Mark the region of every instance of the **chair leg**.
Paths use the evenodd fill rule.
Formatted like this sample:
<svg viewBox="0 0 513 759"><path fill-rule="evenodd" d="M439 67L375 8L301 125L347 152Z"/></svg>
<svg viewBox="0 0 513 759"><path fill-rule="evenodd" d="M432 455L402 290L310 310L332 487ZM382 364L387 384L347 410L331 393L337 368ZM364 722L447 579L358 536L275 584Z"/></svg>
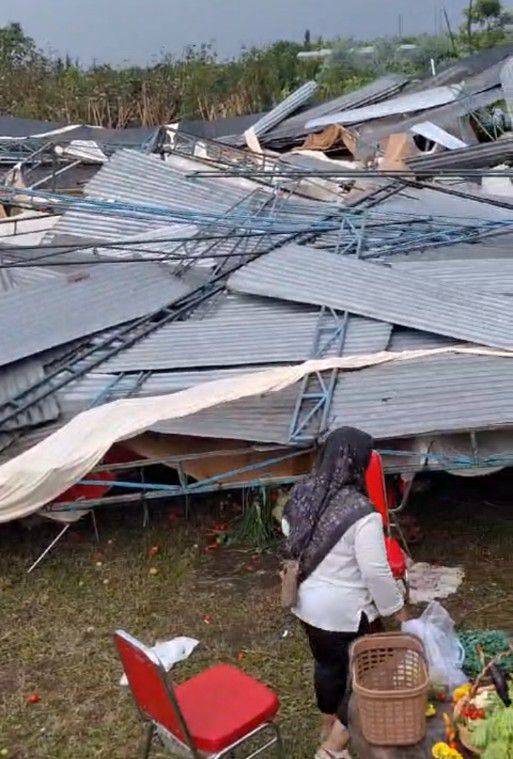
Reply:
<svg viewBox="0 0 513 759"><path fill-rule="evenodd" d="M273 722L272 724L276 735L276 756L280 759L285 759L285 755L283 741L280 728L277 724Z"/></svg>
<svg viewBox="0 0 513 759"><path fill-rule="evenodd" d="M143 748L143 750L141 755L141 759L148 759L151 750L152 742L155 730L155 726L153 723L149 723L146 733Z"/></svg>

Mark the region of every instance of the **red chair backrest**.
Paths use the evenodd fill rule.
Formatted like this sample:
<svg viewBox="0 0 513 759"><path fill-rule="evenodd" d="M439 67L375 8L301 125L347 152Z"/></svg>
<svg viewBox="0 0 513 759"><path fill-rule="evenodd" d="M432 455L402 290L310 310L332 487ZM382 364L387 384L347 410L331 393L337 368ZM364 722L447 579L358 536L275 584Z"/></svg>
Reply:
<svg viewBox="0 0 513 759"><path fill-rule="evenodd" d="M367 491L369 498L382 518L386 535L385 540L388 561L393 575L396 579L400 579L404 578L407 568L405 555L397 540L388 534L390 526L389 503L381 455L376 451L372 451L371 458L365 474Z"/></svg>
<svg viewBox="0 0 513 759"><path fill-rule="evenodd" d="M388 507L388 503L384 473L381 455L376 451L372 450L371 458L365 473L367 492L370 499L382 517L385 529L389 527L390 521Z"/></svg>
<svg viewBox="0 0 513 759"><path fill-rule="evenodd" d="M185 741L170 694L170 687L165 680L165 675L159 661L152 652L147 650L139 641L122 630L118 630L113 637L118 651L135 701L141 712L149 719L165 727L172 733Z"/></svg>

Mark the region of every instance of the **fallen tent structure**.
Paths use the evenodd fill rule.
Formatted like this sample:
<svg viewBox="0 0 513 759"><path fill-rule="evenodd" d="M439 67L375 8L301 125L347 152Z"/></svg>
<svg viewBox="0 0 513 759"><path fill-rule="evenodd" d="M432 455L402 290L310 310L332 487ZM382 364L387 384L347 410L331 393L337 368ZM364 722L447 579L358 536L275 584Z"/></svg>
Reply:
<svg viewBox="0 0 513 759"><path fill-rule="evenodd" d="M34 447L0 467L0 521L7 521L31 513L61 493L94 468L114 443L137 435L158 424L160 420L187 417L208 408L264 393L274 393L291 385L313 372L334 369L354 369L391 362L405 362L433 355L439 355L459 349L440 349L436 351L420 351L394 355L386 352L379 354L342 359L330 358L289 367L282 367L215 381L165 396L121 400L84 411L59 430ZM461 349L462 353L472 355L491 355L476 349ZM508 354L501 354L508 364L512 356ZM513 424L513 416L508 421Z"/></svg>
<svg viewBox="0 0 513 759"><path fill-rule="evenodd" d="M513 206L506 194L495 198L485 180L509 176L509 169L495 170L497 157L506 158L510 137L482 140L474 115L482 126L496 112L479 110L502 99L501 67L512 52L508 49L464 61L420 85L394 74L328 103L310 106L311 84L256 128L263 152L241 149L244 130L215 139L166 127L160 130L156 155L138 145L107 151L80 196L7 183L0 191L5 208L23 208L34 229L23 226L0 238L0 311L5 328L0 344L0 521L37 511L53 518L72 519L91 506L293 481L307 468L315 439L337 426L348 423L366 428L376 437L389 471L414 473L427 468L476 473L512 464L512 275ZM370 119L352 124L339 142L340 158L332 151L271 153L266 146L295 147L314 129L307 122L348 110ZM173 483L150 482L131 475L157 463L174 470ZM387 136L408 129L407 139L395 139L397 168L383 170ZM438 106L422 92L444 93L453 100ZM397 115L397 98L420 109ZM69 486L88 487L86 507ZM414 154L402 157L400 146L407 143Z"/></svg>

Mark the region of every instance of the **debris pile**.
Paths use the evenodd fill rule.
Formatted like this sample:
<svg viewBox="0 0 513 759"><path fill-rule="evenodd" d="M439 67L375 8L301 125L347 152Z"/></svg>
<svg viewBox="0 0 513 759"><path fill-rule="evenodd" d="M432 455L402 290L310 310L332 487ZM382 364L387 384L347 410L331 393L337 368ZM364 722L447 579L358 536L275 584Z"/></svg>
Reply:
<svg viewBox="0 0 513 759"><path fill-rule="evenodd" d="M512 46L477 53L422 83L389 74L359 90L319 105L311 105L317 86L309 81L268 113L217 123L185 122L150 130L107 130L0 119L0 163L5 169L0 209L0 417L0 522L11 517L16 472L28 473L52 435L84 411L84 439L96 433L93 409L120 399L130 399L135 416L139 399L155 399L150 423L124 431L125 460L84 460L93 487L102 474L160 461L179 472L177 485L153 486L153 497L265 482L290 482L305 469L312 442L331 428L347 424L367 429L379 442L389 471L414 472L426 467L466 472L491 471L513 462L513 258L513 202L509 72L513 59ZM271 382L264 392L216 395L211 382L240 383L243 376L310 361L294 381ZM188 389L196 387L202 408L194 413L158 416L159 398ZM122 481L137 493L104 498L137 499L144 485ZM77 171L88 179L63 185L62 177ZM37 494L28 499L36 509L50 499ZM36 492L43 474L40 463L30 486ZM63 478L59 495L73 482Z"/></svg>

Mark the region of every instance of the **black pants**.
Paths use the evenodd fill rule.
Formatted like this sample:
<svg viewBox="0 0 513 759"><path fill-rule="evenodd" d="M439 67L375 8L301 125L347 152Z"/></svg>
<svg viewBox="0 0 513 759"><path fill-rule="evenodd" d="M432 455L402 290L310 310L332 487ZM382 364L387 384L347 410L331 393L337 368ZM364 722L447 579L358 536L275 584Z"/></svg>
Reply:
<svg viewBox="0 0 513 759"><path fill-rule="evenodd" d="M353 640L371 631L366 615L362 615L361 623L357 632L333 632L325 631L303 622L315 663L314 684L318 707L322 713L331 715L336 714L340 721L347 726L348 722L348 708L350 693L349 662L349 650Z"/></svg>

